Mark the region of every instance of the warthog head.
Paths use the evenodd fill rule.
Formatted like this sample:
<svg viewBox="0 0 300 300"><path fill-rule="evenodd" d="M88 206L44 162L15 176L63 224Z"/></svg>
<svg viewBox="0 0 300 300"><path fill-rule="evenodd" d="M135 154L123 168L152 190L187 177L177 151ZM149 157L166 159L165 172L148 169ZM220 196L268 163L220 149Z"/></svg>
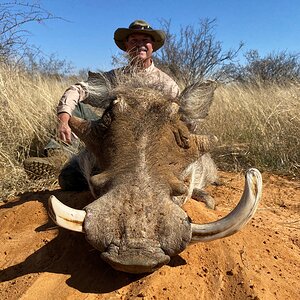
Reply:
<svg viewBox="0 0 300 300"><path fill-rule="evenodd" d="M88 242L101 252L101 257L115 269L131 273L151 272L169 262L170 258L184 250L190 242L211 240L230 235L240 229L249 219L255 211L261 191L261 180L259 172L254 169L248 170L245 190L240 203L230 215L213 223L201 225L191 223L186 213L181 207L185 200L191 196L194 183L194 173L203 151L203 146L197 135L191 134L181 117L188 117L189 107L184 105L195 90L186 91L176 104L167 99L163 95L148 88L133 88L129 90L117 90L115 99L106 110L100 121L85 121L72 116L70 123L73 130L85 143L88 150L96 159L101 172L89 178L89 183L96 200L80 211L67 207L52 196L49 202L51 218L60 226L84 233Z"/></svg>

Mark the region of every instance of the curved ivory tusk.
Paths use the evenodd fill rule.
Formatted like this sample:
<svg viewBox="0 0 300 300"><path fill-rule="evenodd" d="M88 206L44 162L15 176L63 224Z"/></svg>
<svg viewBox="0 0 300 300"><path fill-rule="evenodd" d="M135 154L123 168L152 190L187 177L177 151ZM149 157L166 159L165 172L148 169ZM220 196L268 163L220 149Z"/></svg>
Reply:
<svg viewBox="0 0 300 300"><path fill-rule="evenodd" d="M246 178L244 191L240 201L233 211L223 218L217 221L206 224L191 224L192 232L192 238L191 242L200 242L211 241L217 239L226 237L231 235L235 233L241 229L251 218L254 214L257 208L262 192L262 178L260 173L257 169L251 168L246 173Z"/></svg>
<svg viewBox="0 0 300 300"><path fill-rule="evenodd" d="M49 198L48 203L49 211L49 215L54 222L58 225L64 228L74 231L80 232L84 232L83 229L83 222L86 215L86 212L83 210L79 210L71 208L67 206L58 200L55 196L51 195Z"/></svg>

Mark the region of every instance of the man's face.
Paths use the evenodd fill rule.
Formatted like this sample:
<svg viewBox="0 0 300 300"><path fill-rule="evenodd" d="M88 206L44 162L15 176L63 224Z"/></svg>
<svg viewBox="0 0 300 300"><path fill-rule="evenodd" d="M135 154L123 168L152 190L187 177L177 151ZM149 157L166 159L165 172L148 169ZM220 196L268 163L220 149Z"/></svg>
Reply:
<svg viewBox="0 0 300 300"><path fill-rule="evenodd" d="M137 58L143 60L143 61L148 59L151 58L153 51L153 41L150 35L140 33L136 33L128 36L126 41L125 42L126 51L127 51L132 59Z"/></svg>

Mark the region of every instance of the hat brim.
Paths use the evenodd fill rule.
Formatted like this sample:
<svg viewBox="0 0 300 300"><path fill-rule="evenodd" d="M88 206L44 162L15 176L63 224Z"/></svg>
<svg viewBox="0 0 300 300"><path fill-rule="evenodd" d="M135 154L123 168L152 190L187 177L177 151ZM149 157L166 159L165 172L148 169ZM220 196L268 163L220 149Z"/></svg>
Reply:
<svg viewBox="0 0 300 300"><path fill-rule="evenodd" d="M165 41L165 34L164 32L160 30L144 29L133 29L123 28L119 28L115 31L114 35L114 39L116 44L121 50L126 51L126 48L124 42L129 35L131 34L140 33L150 35L153 39L153 51L157 51L158 49L162 47Z"/></svg>

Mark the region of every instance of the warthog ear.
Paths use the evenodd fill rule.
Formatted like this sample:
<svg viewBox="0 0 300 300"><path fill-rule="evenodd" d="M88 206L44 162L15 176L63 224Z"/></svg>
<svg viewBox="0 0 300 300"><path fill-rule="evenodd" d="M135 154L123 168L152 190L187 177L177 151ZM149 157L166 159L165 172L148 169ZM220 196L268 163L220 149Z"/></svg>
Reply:
<svg viewBox="0 0 300 300"><path fill-rule="evenodd" d="M213 100L213 95L216 88L216 82L211 80L206 80L208 81L197 82L191 85L184 89L179 98L180 107L180 111L185 119L188 121L204 119L208 114L208 112Z"/></svg>
<svg viewBox="0 0 300 300"><path fill-rule="evenodd" d="M111 72L106 72L94 73L89 71L88 73L87 88L89 92L88 100L90 105L94 107L103 108L101 109L106 109L116 97L112 92L112 88L111 83L113 79L114 75L113 76Z"/></svg>

